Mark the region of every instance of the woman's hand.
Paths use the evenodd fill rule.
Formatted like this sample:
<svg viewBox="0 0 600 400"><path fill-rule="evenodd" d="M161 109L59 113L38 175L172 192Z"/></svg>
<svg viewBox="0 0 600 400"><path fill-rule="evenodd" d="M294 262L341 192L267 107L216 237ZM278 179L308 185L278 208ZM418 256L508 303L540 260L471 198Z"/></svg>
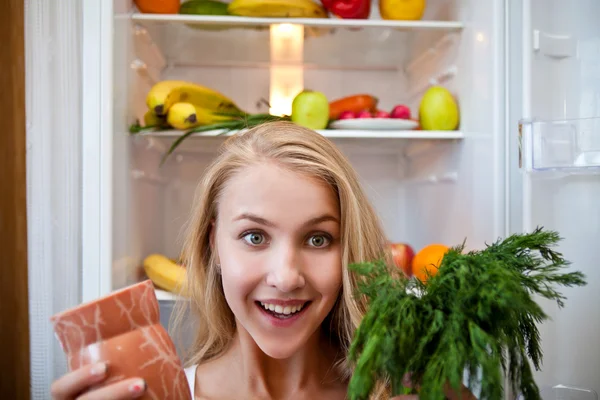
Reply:
<svg viewBox="0 0 600 400"><path fill-rule="evenodd" d="M447 400L477 400L477 399L468 388L461 384L461 388L459 392L455 390L447 383L444 389L445 396ZM400 395L389 399L392 400L417 400L419 399L418 395ZM411 382L410 377L408 374L403 377L403 385L406 387L411 387Z"/></svg>
<svg viewBox="0 0 600 400"><path fill-rule="evenodd" d="M121 400L138 398L143 395L146 389L146 385L143 379L135 378L125 380L94 390L90 390L94 386L99 384L105 380L107 375L107 365L102 363L82 367L63 376L54 382L51 387L51 392L54 400Z"/></svg>

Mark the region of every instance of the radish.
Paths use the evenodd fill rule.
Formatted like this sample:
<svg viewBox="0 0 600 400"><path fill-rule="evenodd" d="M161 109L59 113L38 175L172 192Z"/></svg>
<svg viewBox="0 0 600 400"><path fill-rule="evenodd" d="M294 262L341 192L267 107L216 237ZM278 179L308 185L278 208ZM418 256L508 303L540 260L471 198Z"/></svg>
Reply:
<svg viewBox="0 0 600 400"><path fill-rule="evenodd" d="M372 116L370 112L368 111L360 111L356 116L356 118L372 118Z"/></svg>
<svg viewBox="0 0 600 400"><path fill-rule="evenodd" d="M404 119L409 119L411 118L411 114L410 110L407 106L403 105L398 105L396 106L395 106L391 113L391 118Z"/></svg>
<svg viewBox="0 0 600 400"><path fill-rule="evenodd" d="M352 119L356 118L356 116L354 112L350 111L344 111L339 115L338 119L340 120L345 119Z"/></svg>
<svg viewBox="0 0 600 400"><path fill-rule="evenodd" d="M391 117L390 113L387 112L382 110L378 110L375 114L375 118L389 118Z"/></svg>

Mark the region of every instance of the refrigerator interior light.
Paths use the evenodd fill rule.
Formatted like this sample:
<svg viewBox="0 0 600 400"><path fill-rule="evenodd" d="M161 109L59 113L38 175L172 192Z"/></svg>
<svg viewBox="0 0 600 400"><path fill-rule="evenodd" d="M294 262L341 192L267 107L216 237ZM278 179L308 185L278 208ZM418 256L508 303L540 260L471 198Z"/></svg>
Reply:
<svg viewBox="0 0 600 400"><path fill-rule="evenodd" d="M277 116L287 115L291 115L292 103L293 99L299 92L303 90L303 61L304 29L303 25L299 25L287 23L273 24L270 28L270 57L271 61L270 72L270 113Z"/></svg>

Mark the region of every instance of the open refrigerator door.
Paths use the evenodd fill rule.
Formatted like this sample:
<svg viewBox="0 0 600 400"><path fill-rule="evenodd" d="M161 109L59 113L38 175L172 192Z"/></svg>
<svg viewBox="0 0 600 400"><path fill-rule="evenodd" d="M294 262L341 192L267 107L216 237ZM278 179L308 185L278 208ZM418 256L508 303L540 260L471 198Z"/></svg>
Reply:
<svg viewBox="0 0 600 400"><path fill-rule="evenodd" d="M572 268L585 274L588 283L586 287L565 289L566 303L562 309L553 303L540 300L551 320L539 327L545 356L542 368L535 377L545 399L597 400L600 392L600 313L596 307L600 302L600 274L594 252L600 242L600 112L600 30L595 17L600 14L600 2L583 0L570 2L529 0L510 2L510 42L515 51L511 51L509 89L510 94L509 118L511 149L510 230L530 232L538 226L557 231L563 238L559 250L572 264Z"/></svg>

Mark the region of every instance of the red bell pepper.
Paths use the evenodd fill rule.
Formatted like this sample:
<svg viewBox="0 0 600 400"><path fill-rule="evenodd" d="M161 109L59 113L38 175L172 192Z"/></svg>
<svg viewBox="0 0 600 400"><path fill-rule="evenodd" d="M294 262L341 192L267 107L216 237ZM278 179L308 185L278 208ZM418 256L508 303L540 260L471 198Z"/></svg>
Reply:
<svg viewBox="0 0 600 400"><path fill-rule="evenodd" d="M371 7L371 0L321 0L324 7L333 14L344 19L365 19L369 18Z"/></svg>

